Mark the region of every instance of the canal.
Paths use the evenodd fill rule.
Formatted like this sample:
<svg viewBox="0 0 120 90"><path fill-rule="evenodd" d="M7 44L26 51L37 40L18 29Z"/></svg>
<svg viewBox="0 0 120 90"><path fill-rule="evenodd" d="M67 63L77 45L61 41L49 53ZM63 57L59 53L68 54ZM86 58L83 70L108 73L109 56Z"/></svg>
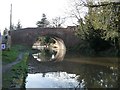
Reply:
<svg viewBox="0 0 120 90"><path fill-rule="evenodd" d="M32 48L35 49L34 52L31 53L29 57L28 72L26 79L25 85L26 89L29 88L75 88L73 89L78 88L118 88L118 78L119 74L118 65L118 58L110 57L84 57L78 54L70 54L66 53L66 48L64 43L63 40L56 37L47 39L43 37L39 37L35 43L34 43ZM49 40L49 43L46 44L45 41L46 41Z"/></svg>
<svg viewBox="0 0 120 90"><path fill-rule="evenodd" d="M60 62L45 61L41 61L38 59L34 57L34 54L29 57L29 63L28 72L25 85L26 89L29 88L118 88L118 58L106 58L96 57L92 58L88 57L81 57L80 55L66 54L64 60Z"/></svg>

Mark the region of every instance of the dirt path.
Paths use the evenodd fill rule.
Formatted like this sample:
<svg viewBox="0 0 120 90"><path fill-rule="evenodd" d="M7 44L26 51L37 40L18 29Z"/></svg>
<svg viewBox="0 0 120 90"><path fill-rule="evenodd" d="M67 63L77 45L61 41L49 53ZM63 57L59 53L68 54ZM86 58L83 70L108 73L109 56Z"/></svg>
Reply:
<svg viewBox="0 0 120 90"><path fill-rule="evenodd" d="M2 66L2 72L4 73L9 70L10 70L12 66L18 63L22 60L23 56L23 53L20 53L17 58L16 61L13 62L9 64L5 65Z"/></svg>

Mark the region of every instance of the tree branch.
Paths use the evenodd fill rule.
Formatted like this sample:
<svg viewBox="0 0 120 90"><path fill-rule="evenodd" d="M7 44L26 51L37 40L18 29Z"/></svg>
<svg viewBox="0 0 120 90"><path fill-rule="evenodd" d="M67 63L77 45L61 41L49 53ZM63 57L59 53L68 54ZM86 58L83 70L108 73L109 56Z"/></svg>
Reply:
<svg viewBox="0 0 120 90"><path fill-rule="evenodd" d="M120 5L120 2L111 2L109 3L108 3L96 5L84 4L84 6L94 8L94 7L98 7L105 6L113 4L116 5Z"/></svg>

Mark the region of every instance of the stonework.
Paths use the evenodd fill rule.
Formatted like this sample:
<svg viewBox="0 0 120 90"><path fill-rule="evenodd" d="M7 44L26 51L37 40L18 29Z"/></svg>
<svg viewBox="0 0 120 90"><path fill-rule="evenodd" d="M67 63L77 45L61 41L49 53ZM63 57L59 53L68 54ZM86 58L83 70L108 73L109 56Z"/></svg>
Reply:
<svg viewBox="0 0 120 90"><path fill-rule="evenodd" d="M44 36L57 37L63 40L67 48L68 47L73 47L75 45L80 43L80 41L76 35L75 37L75 32L73 28L23 28L23 29L12 31L10 32L12 43L13 44L19 44L26 45L32 47L33 44L39 36Z"/></svg>

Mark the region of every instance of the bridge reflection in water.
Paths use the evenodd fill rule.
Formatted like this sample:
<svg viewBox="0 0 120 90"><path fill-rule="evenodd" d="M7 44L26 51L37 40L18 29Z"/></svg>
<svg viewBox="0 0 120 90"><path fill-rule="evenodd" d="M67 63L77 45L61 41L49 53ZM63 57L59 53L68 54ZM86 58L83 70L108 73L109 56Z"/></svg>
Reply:
<svg viewBox="0 0 120 90"><path fill-rule="evenodd" d="M49 38L49 39L48 43L45 39L47 38L43 37L41 37L33 44L32 48L35 49L39 50L41 51L35 54L33 54L33 57L37 59L39 61L62 61L64 58L66 52L66 48L64 43L62 39L55 37Z"/></svg>
<svg viewBox="0 0 120 90"><path fill-rule="evenodd" d="M62 62L43 62L37 60L31 56L30 55L29 65L28 69L29 69L28 75L26 78L26 89L29 88L118 88L119 85L117 84L119 83L118 79L119 75L118 62L118 58L102 58L98 57L94 58L90 58L80 57L80 55L75 55L75 57L72 53L72 55L68 54L68 56L67 54ZM40 58L44 59L46 61L47 57L50 57L50 59L52 55L50 54L44 55L43 53L43 58L41 53L40 51ZM39 56L37 53L36 56ZM34 56L35 58L35 55Z"/></svg>

